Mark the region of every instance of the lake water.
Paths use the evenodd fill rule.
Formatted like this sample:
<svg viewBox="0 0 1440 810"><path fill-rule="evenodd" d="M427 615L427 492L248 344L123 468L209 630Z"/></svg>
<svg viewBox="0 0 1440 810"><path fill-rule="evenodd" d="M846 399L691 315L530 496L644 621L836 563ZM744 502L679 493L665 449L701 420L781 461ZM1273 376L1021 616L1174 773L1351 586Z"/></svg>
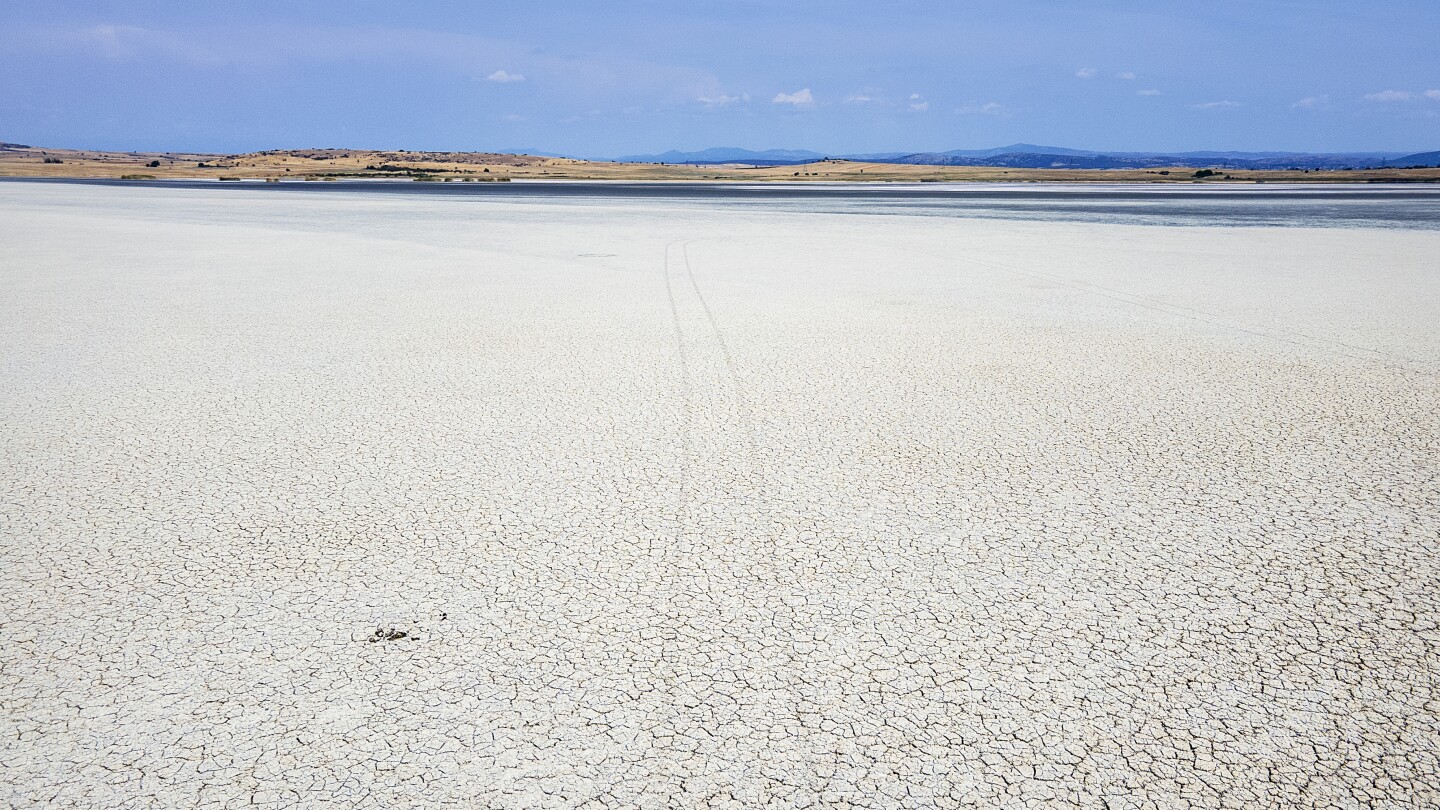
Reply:
<svg viewBox="0 0 1440 810"><path fill-rule="evenodd" d="M696 204L781 212L922 215L926 216L1193 226L1365 227L1440 230L1440 185L1370 184L1349 186L1296 184L1163 186L1134 184L1074 185L1048 184L882 183L699 183L583 181L518 181L506 183L424 183L390 180L262 183L183 180L138 182L111 180L10 180L14 182L77 183L114 186L223 189L233 194L353 194L500 199L518 202L613 205L618 202Z"/></svg>

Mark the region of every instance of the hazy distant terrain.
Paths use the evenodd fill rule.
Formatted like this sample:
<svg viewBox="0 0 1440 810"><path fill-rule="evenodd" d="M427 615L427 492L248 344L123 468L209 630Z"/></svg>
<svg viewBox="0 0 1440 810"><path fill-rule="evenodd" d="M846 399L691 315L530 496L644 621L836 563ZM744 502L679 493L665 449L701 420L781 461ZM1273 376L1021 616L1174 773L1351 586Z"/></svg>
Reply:
<svg viewBox="0 0 1440 810"><path fill-rule="evenodd" d="M981 149L959 149L941 152L901 152L827 155L801 150L770 150L759 152L736 148L715 148L692 152L673 151L654 155L636 155L617 158L619 162L654 162L704 165L735 162L772 164L777 165L808 162L827 157L883 163L947 166L981 166L1042 169L1050 168L1102 169L1176 167L1264 170L1304 169L1321 170L1429 166L1440 166L1440 152L1408 154L1401 152L1316 153L1286 152L1101 152L1022 143L1007 146Z"/></svg>

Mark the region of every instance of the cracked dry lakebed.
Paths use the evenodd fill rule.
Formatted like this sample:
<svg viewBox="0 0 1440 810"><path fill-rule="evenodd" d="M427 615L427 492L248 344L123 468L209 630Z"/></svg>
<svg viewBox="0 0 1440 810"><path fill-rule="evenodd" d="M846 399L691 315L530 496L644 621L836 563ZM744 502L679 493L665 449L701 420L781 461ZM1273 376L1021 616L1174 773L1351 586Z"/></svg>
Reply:
<svg viewBox="0 0 1440 810"><path fill-rule="evenodd" d="M1440 806L1440 478L1440 197L1432 190L1081 191L927 188L767 190L520 184L503 189L421 190L405 184L0 183L0 805L16 808L846 808L1415 808Z"/></svg>

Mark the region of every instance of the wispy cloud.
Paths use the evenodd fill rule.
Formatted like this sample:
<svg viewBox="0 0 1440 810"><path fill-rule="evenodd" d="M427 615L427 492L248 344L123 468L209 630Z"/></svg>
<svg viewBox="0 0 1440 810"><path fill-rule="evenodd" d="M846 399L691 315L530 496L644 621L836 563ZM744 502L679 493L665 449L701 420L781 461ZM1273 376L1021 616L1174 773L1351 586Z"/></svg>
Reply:
<svg viewBox="0 0 1440 810"><path fill-rule="evenodd" d="M740 95L727 95L722 93L717 95L709 96L700 96L695 100L706 107L720 107L739 102L750 102L750 97L748 93L743 93Z"/></svg>
<svg viewBox="0 0 1440 810"><path fill-rule="evenodd" d="M1098 75L1098 70L1090 67L1085 67L1076 71L1074 75L1077 77L1085 79L1093 78Z"/></svg>
<svg viewBox="0 0 1440 810"><path fill-rule="evenodd" d="M1329 108L1329 95L1321 95L1303 98L1295 102L1290 106L1294 109L1313 110Z"/></svg>
<svg viewBox="0 0 1440 810"><path fill-rule="evenodd" d="M1155 89L1144 89L1137 91L1137 95L1142 96L1159 96L1163 95L1162 91Z"/></svg>
<svg viewBox="0 0 1440 810"><path fill-rule="evenodd" d="M1209 110L1214 110L1236 108L1242 106L1240 103L1227 100L1220 100L1195 104L1191 106L1196 109Z"/></svg>
<svg viewBox="0 0 1440 810"><path fill-rule="evenodd" d="M522 79L515 66L524 65L524 82L546 77L546 92L579 105L603 100L615 110L630 102L692 104L697 96L721 95L720 83L710 71L687 65L658 61L635 54L601 53L560 56L538 48L531 42L455 32L398 27L354 26L261 26L238 24L163 29L118 25L87 26L0 25L0 54L47 54L76 60L93 59L122 62L148 62L168 69L198 67L271 73L317 64L382 66L387 70L405 71L416 65L428 65L470 80L483 81L502 73L511 83ZM497 64L512 67L497 71Z"/></svg>
<svg viewBox="0 0 1440 810"><path fill-rule="evenodd" d="M501 69L493 72L485 77L486 81L498 83L515 83L525 81L525 76L517 73L511 73Z"/></svg>
<svg viewBox="0 0 1440 810"><path fill-rule="evenodd" d="M807 87L791 93L778 92L771 102L779 104L788 104L796 106L809 106L814 104L814 99L811 90Z"/></svg>
<svg viewBox="0 0 1440 810"><path fill-rule="evenodd" d="M1127 71L1123 71L1115 74L1115 78L1123 80L1135 80L1138 76L1133 72Z"/></svg>
<svg viewBox="0 0 1440 810"><path fill-rule="evenodd" d="M871 95L863 93L852 93L843 100L845 104L866 104L875 102L877 99Z"/></svg>
<svg viewBox="0 0 1440 810"><path fill-rule="evenodd" d="M1367 101L1386 103L1393 102L1408 102L1423 99L1440 101L1440 89L1432 89L1419 92L1415 92L1408 90L1395 90L1391 89L1369 94L1364 97Z"/></svg>
<svg viewBox="0 0 1440 810"><path fill-rule="evenodd" d="M1009 116L1009 110L1003 105L998 102L991 101L982 104L962 107L955 109L956 114L965 115L982 115L1005 116Z"/></svg>
<svg viewBox="0 0 1440 810"><path fill-rule="evenodd" d="M512 113L502 116L501 120L508 123L514 123L526 120L524 116Z"/></svg>
<svg viewBox="0 0 1440 810"><path fill-rule="evenodd" d="M912 93L909 98L909 109L913 111L925 111L929 109L930 104L918 93Z"/></svg>
<svg viewBox="0 0 1440 810"><path fill-rule="evenodd" d="M125 61L155 56L201 66L212 67L235 61L234 57L223 50L169 32L136 26L105 24L79 28L15 30L0 40L0 49L58 51L93 56L112 61Z"/></svg>

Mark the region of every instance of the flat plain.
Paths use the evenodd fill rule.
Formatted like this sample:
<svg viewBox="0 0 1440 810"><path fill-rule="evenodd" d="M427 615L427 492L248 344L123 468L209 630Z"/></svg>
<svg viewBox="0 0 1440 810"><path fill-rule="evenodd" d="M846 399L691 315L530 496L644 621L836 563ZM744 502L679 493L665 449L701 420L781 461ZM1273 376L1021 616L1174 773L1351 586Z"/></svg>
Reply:
<svg viewBox="0 0 1440 810"><path fill-rule="evenodd" d="M1148 224L1119 214L982 217L862 201L829 211L812 202L301 191L5 182L0 193L0 804L11 807L1435 807L1440 800L1440 231L1430 227L1326 227L1327 201L1309 222Z"/></svg>

